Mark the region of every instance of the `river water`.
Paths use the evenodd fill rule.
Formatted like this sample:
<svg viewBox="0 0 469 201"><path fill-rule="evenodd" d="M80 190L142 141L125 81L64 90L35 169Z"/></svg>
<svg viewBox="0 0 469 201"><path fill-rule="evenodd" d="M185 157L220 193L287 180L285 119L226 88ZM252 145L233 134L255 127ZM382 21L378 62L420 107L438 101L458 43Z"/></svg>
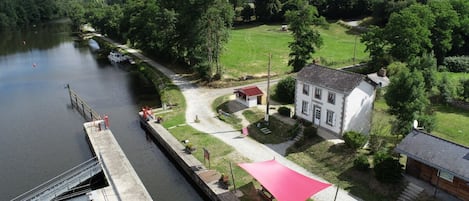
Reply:
<svg viewBox="0 0 469 201"><path fill-rule="evenodd" d="M112 65L106 61L98 61L88 46L76 43L70 35L70 27L63 22L33 27L29 30L17 32L0 33L0 95L0 200L8 200L30 189L87 160L92 157L82 126L84 119L79 113L71 108L67 90L63 87L68 84L92 107L99 113L109 115L111 129L117 140L154 200L203 200L198 194L141 128L137 119L137 111L144 105L159 106L159 98L151 85L137 74L127 71L125 67Z"/></svg>

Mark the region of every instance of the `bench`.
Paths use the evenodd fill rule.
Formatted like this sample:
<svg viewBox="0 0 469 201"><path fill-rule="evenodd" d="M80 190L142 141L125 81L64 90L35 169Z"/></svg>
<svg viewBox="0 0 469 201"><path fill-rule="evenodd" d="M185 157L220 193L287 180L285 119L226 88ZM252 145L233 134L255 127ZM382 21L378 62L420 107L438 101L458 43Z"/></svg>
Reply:
<svg viewBox="0 0 469 201"><path fill-rule="evenodd" d="M272 194L267 190L263 187L261 188L263 189L258 190L258 192L262 199L263 198L264 200L271 201L274 199L274 198Z"/></svg>
<svg viewBox="0 0 469 201"><path fill-rule="evenodd" d="M266 135L271 133L273 131L271 131L267 128L263 127L265 128L260 128L260 131Z"/></svg>

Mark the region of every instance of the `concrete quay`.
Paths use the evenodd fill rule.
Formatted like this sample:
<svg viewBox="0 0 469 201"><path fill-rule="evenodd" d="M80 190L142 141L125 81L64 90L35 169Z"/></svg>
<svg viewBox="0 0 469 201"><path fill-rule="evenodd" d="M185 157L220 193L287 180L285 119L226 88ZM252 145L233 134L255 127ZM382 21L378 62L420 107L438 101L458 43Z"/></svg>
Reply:
<svg viewBox="0 0 469 201"><path fill-rule="evenodd" d="M101 163L101 166L106 177L109 185L108 187L102 188L88 193L89 200L98 201L151 201L152 199L148 192L121 148L109 129L104 129L104 125L103 120L97 120L99 121L88 122L84 124L84 129L88 137L92 149ZM101 124L103 129L98 128Z"/></svg>
<svg viewBox="0 0 469 201"><path fill-rule="evenodd" d="M139 112L139 117L141 124L145 129L147 131L152 134L159 143L166 151L171 158L175 161L184 172L192 181L210 200L217 201L239 201L239 199L231 192L227 189L222 188L218 183L218 181L221 175L218 171L207 169L203 164L192 155L188 153L186 153L185 148L174 136L161 125L154 120L147 121L143 119L142 112Z"/></svg>

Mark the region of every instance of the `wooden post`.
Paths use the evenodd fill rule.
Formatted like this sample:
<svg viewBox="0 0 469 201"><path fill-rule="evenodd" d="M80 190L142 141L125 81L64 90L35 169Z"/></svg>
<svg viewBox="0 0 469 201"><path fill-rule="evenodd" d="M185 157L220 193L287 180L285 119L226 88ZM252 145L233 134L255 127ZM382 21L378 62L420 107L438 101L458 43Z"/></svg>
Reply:
<svg viewBox="0 0 469 201"><path fill-rule="evenodd" d="M272 56L270 52L269 54L268 71L267 85L266 98L266 112L264 121L265 120L268 124L269 120L269 98L270 100L269 96L270 82L270 77L271 61L271 56Z"/></svg>
<svg viewBox="0 0 469 201"><path fill-rule="evenodd" d="M437 177L437 179L434 192L433 197L436 197L438 189L439 182L440 176L440 170L438 170L436 175Z"/></svg>
<svg viewBox="0 0 469 201"><path fill-rule="evenodd" d="M339 185L337 185L337 189L335 194L334 201L336 201L336 200L338 193L339 189Z"/></svg>
<svg viewBox="0 0 469 201"><path fill-rule="evenodd" d="M68 89L69 95L70 100L73 107L72 93L70 87L69 83L68 85L67 83L66 88Z"/></svg>
<svg viewBox="0 0 469 201"><path fill-rule="evenodd" d="M231 161L229 164L230 164L230 170L233 184L234 188L235 193L236 191L236 186L233 172L232 167Z"/></svg>

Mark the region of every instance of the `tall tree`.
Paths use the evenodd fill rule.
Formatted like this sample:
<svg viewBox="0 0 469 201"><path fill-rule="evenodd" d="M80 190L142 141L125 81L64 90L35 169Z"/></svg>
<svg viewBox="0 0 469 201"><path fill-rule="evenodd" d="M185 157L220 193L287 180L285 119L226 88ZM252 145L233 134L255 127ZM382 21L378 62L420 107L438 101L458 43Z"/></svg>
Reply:
<svg viewBox="0 0 469 201"><path fill-rule="evenodd" d="M201 24L203 32L205 32L205 44L202 44L207 52L207 60L210 67L210 72L215 66L215 73L218 77L222 75L222 68L219 62L219 58L221 53L222 53L223 45L228 42L229 34L229 30L231 27L234 14L233 10L231 10L229 5L223 0L215 0L204 15L202 15Z"/></svg>
<svg viewBox="0 0 469 201"><path fill-rule="evenodd" d="M260 21L265 22L270 22L280 13L282 5L280 1L281 0L256 0L255 3L255 11L256 15Z"/></svg>
<svg viewBox="0 0 469 201"><path fill-rule="evenodd" d="M289 44L290 50L288 65L292 66L294 72L301 70L312 57L312 55L323 43L322 39L319 32L313 28L312 24L320 24L318 13L315 7L309 4L308 1L302 0L292 0L296 6L296 10L290 10L286 12L286 18L289 23L289 28L292 32L293 37L293 41Z"/></svg>
<svg viewBox="0 0 469 201"><path fill-rule="evenodd" d="M459 21L457 12L453 8L451 4L447 1L432 0L432 1L427 2L432 12L435 16L435 23L431 30L431 39L433 46L434 53L438 64L442 64L445 57L447 53L451 50L452 44L452 38L453 30L457 27L459 27Z"/></svg>
<svg viewBox="0 0 469 201"><path fill-rule="evenodd" d="M436 60L433 54L424 54L423 56L419 57L412 58L409 62L408 67L412 70L417 70L421 71L424 79L424 83L426 92L430 94L431 93L434 86L436 85L437 81L436 77L437 67Z"/></svg>
<svg viewBox="0 0 469 201"><path fill-rule="evenodd" d="M468 55L469 53L469 26L467 26L469 23L469 1L465 0L449 0L452 5L453 9L457 12L458 16L459 26L458 26L453 30L452 43L452 48L450 52L451 55Z"/></svg>
<svg viewBox="0 0 469 201"><path fill-rule="evenodd" d="M397 72L397 74L391 77L391 81L384 96L386 101L390 108L389 112L397 117L393 127L395 134L399 134L406 135L411 129L413 120L419 119L420 117L425 115L429 104L429 101L426 95L424 80L420 71L416 70L409 71L405 70Z"/></svg>
<svg viewBox="0 0 469 201"><path fill-rule="evenodd" d="M397 13L392 13L389 21L384 30L384 38L390 43L390 48L389 52L392 56L400 61L407 62L413 57L420 56L431 51L432 44L430 38L431 34L430 29L434 23L434 17L428 6L419 4L415 4Z"/></svg>
<svg viewBox="0 0 469 201"><path fill-rule="evenodd" d="M365 44L366 48L364 51L369 52L371 59L370 64L376 68L377 69L378 69L391 63L388 58L387 55L389 50L389 46L388 42L384 39L384 30L376 26L371 26L367 29L369 30L363 34L362 33L361 42Z"/></svg>

